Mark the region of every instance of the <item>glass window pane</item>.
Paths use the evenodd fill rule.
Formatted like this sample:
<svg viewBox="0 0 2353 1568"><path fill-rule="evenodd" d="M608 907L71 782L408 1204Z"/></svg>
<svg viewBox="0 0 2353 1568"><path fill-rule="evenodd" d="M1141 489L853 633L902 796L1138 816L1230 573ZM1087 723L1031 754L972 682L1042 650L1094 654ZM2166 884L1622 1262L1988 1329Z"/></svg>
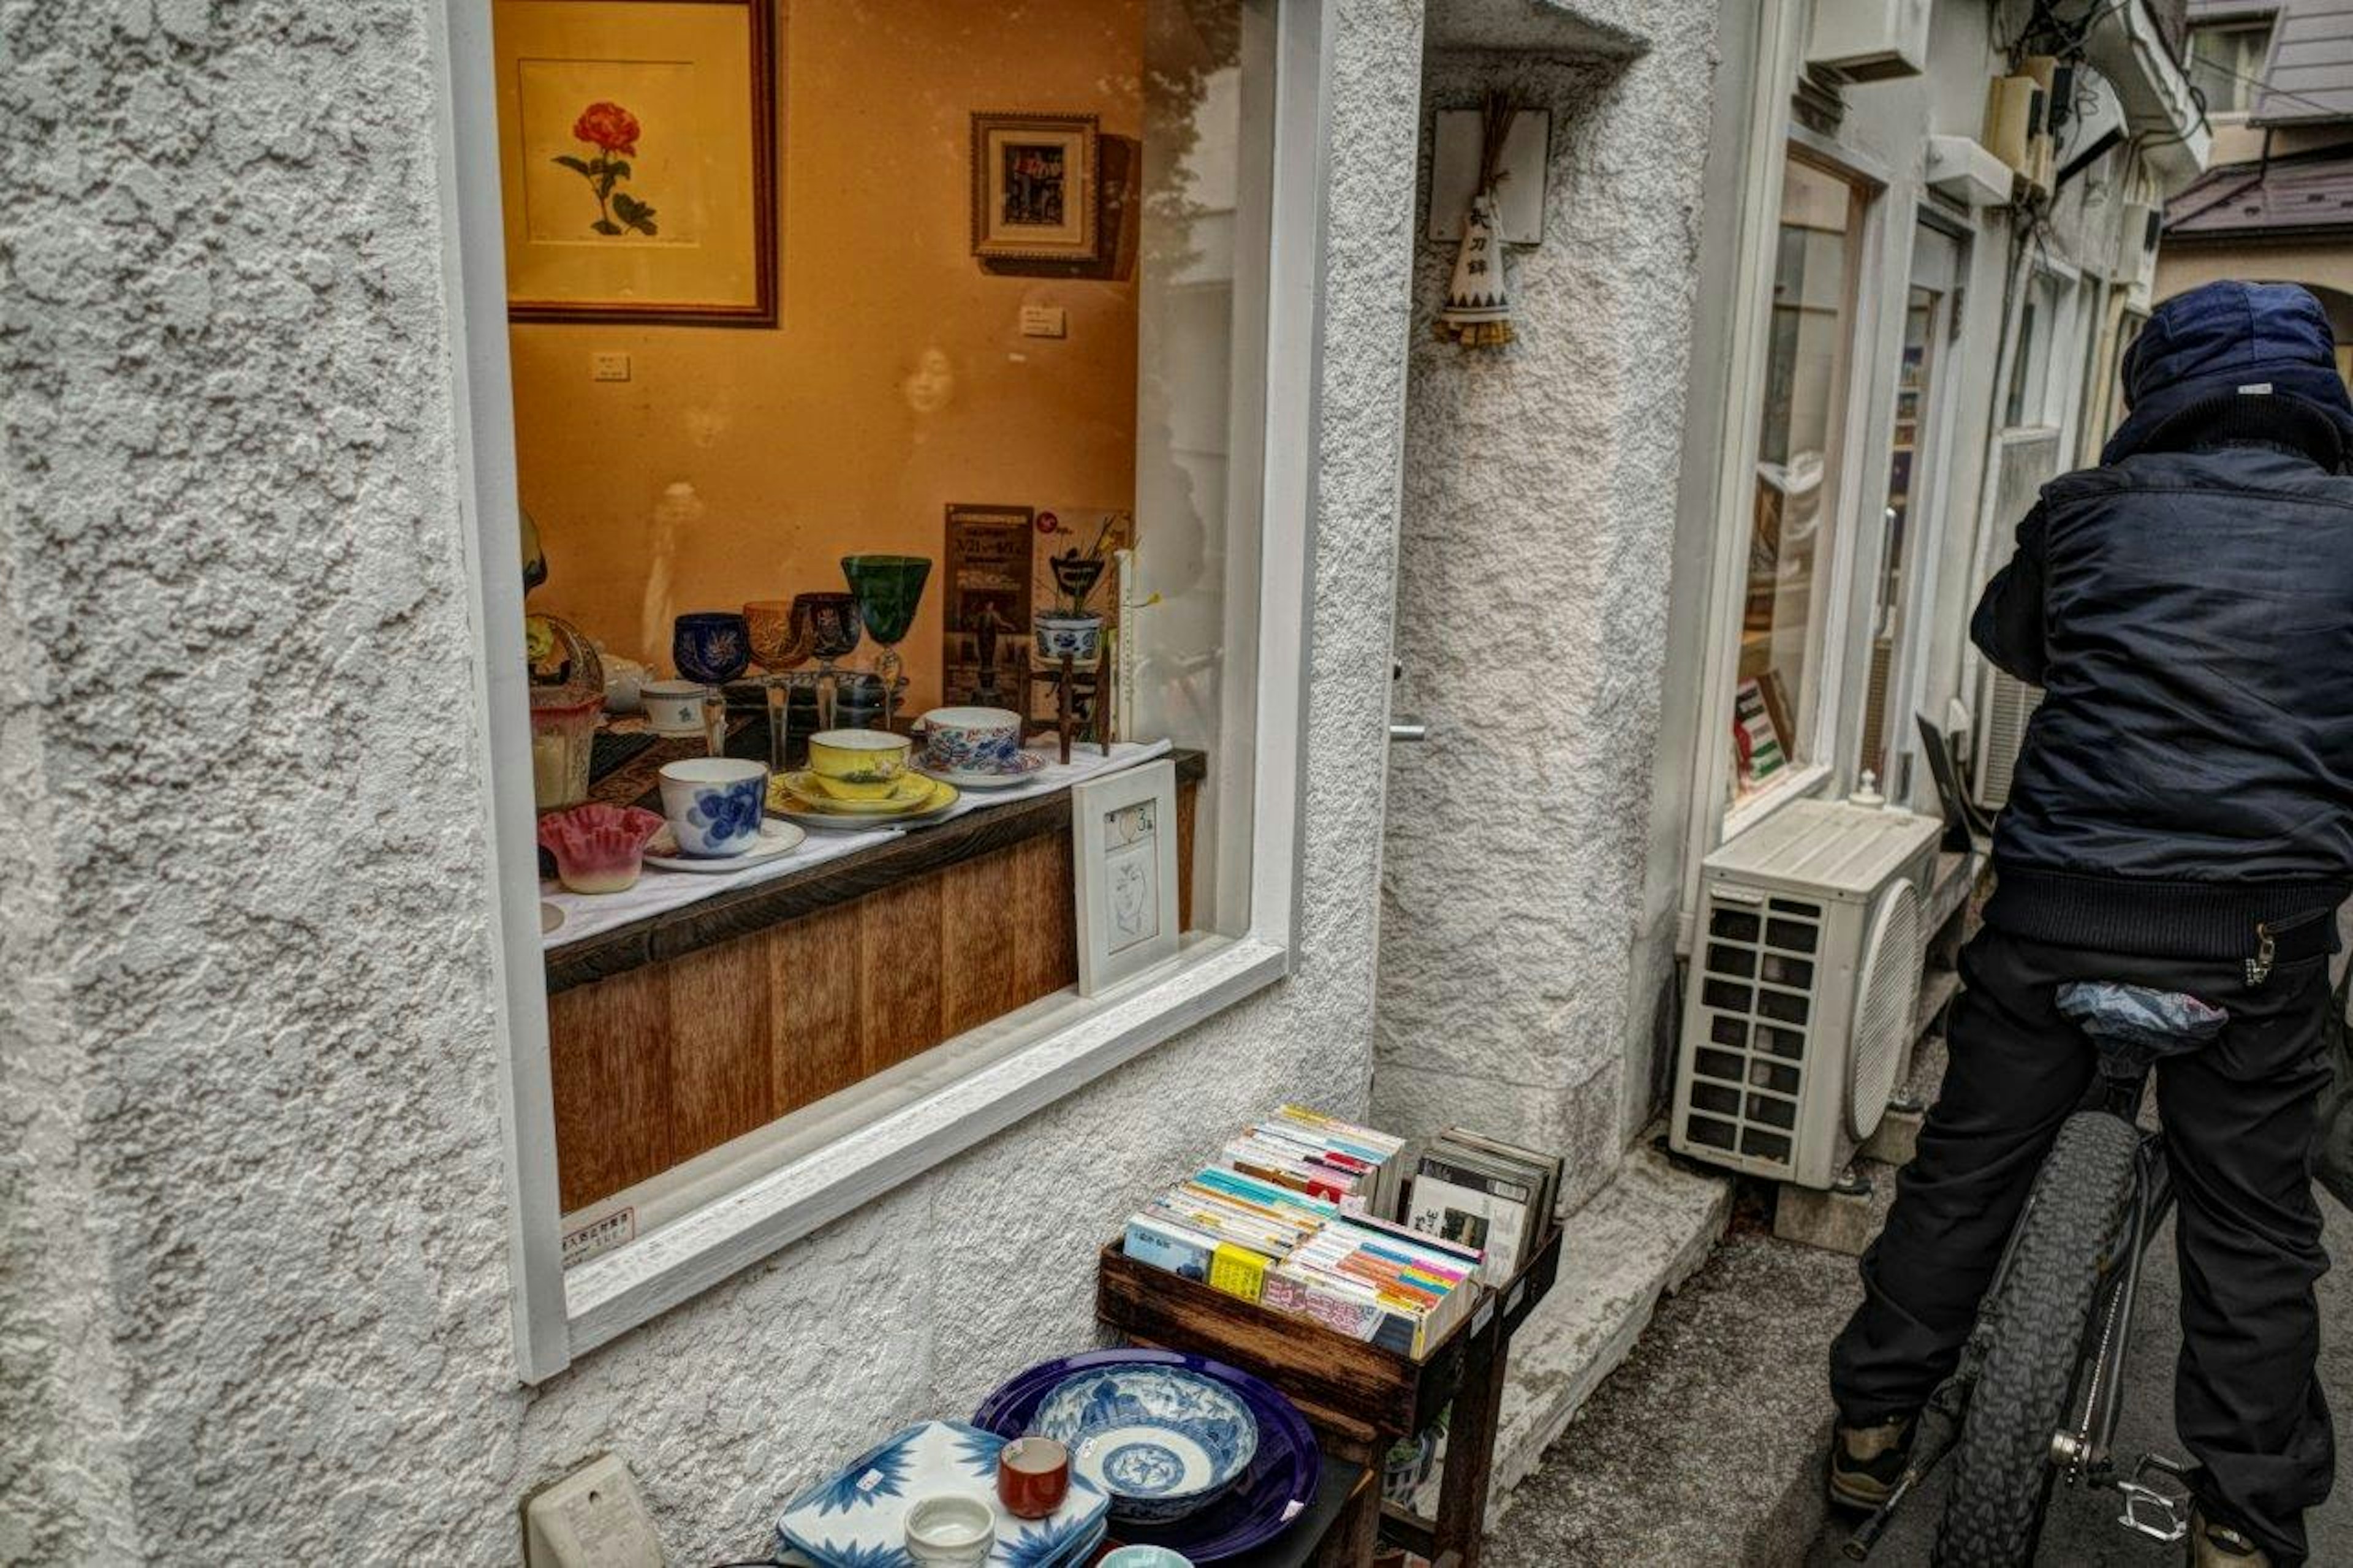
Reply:
<svg viewBox="0 0 2353 1568"><path fill-rule="evenodd" d="M543 810L587 800L652 812L661 862L545 885L562 1205L576 1215L1072 984L1072 881L1037 836L974 851L996 902L964 909L930 882L892 939L925 961L881 964L867 921L776 906L731 945L696 934L694 898L757 888L686 863L789 853L751 787L726 795L728 830L681 826L705 805L663 795L662 768L774 778L768 810L825 832L901 821L927 833L943 789L896 769L897 744L874 734L812 757L814 731L899 729L942 706L997 710L929 730L930 764L976 798L1058 758L1065 697L1084 738L1185 748L1176 809L1179 921L1232 931L1247 922L1248 778L1219 737L1250 732L1248 616L1254 615L1273 88L1261 0L706 0L691 5L494 0L518 489L539 546L528 599ZM644 963L580 980L564 950L626 922L655 924ZM944 873L876 867L860 847L804 874L913 882ZM636 1073L623 1097L599 1073ZM913 1079L867 1089L880 1105Z"/></svg>
<svg viewBox="0 0 2353 1568"><path fill-rule="evenodd" d="M1928 426L1928 395L1934 372L1934 328L1940 315L1941 294L1915 285L1908 294L1883 529L1883 534L1873 605L1864 720L1857 770L1874 773L1885 789L1892 781L1887 761L1897 739L1887 730L1891 688L1896 678L1912 563L1915 555L1914 518L1915 486L1926 474L1921 466Z"/></svg>
<svg viewBox="0 0 2353 1568"><path fill-rule="evenodd" d="M2218 115L2247 112L2268 55L2271 33L2268 22L2206 25L2192 28L2189 38L2190 80L2203 95L2208 110Z"/></svg>
<svg viewBox="0 0 2353 1568"><path fill-rule="evenodd" d="M1735 796L1750 793L1803 757L1803 738L1811 723L1820 618L1827 609L1828 533L1835 510L1832 490L1850 340L1854 244L1860 224L1860 200L1846 182L1793 158L1788 164L1780 220L1751 537L1735 699Z"/></svg>

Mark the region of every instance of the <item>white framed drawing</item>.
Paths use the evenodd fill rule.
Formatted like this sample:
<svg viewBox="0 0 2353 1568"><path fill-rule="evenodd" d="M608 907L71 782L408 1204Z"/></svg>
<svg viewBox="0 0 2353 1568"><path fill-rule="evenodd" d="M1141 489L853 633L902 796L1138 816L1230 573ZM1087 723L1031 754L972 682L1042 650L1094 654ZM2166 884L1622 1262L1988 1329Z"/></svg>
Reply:
<svg viewBox="0 0 2353 1568"><path fill-rule="evenodd" d="M1178 944L1176 779L1173 762L1165 760L1072 785L1072 832L1079 994L1089 997L1176 954Z"/></svg>

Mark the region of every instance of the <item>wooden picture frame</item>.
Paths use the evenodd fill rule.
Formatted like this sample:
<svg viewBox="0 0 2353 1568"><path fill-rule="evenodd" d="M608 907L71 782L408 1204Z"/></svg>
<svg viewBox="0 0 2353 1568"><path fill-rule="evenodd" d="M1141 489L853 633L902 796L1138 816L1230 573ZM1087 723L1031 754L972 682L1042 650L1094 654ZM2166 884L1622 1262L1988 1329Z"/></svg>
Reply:
<svg viewBox="0 0 2353 1568"><path fill-rule="evenodd" d="M1176 854L1177 829L1175 764L1166 759L1071 785L1071 824L1079 995L1091 996L1176 955L1180 932Z"/></svg>
<svg viewBox="0 0 2353 1568"><path fill-rule="evenodd" d="M1098 116L977 110L971 115L971 240L973 255L985 259L1092 261L1100 249Z"/></svg>
<svg viewBox="0 0 2353 1568"><path fill-rule="evenodd" d="M777 321L777 0L494 0L492 10L509 313L511 321L773 327Z"/></svg>

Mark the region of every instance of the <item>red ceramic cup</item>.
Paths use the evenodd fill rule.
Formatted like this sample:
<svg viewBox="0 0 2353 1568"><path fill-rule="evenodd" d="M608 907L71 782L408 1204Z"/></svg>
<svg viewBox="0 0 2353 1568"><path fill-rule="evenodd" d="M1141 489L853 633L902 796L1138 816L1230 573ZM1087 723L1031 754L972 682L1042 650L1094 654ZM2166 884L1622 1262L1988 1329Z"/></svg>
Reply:
<svg viewBox="0 0 2353 1568"><path fill-rule="evenodd" d="M997 1479L997 1495L1007 1510L1017 1517L1029 1520L1043 1519L1058 1510L1067 1495L1070 1482L1070 1455L1064 1444L1044 1436L1027 1436L1007 1442L1000 1451Z"/></svg>

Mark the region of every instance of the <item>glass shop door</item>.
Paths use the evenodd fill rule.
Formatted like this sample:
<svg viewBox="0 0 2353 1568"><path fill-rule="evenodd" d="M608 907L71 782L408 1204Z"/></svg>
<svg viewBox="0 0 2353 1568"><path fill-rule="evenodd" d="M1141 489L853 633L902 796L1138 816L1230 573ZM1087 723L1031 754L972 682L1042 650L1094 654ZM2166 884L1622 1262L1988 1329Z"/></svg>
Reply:
<svg viewBox="0 0 2353 1568"><path fill-rule="evenodd" d="M1908 799L1915 742L1909 723L1925 639L1924 565L1933 555L1936 442L1943 397L1945 362L1963 258L1961 243L1941 230L1923 226L1916 230L1907 293L1877 570L1873 585L1864 707L1854 773L1874 775L1883 793L1898 803Z"/></svg>

